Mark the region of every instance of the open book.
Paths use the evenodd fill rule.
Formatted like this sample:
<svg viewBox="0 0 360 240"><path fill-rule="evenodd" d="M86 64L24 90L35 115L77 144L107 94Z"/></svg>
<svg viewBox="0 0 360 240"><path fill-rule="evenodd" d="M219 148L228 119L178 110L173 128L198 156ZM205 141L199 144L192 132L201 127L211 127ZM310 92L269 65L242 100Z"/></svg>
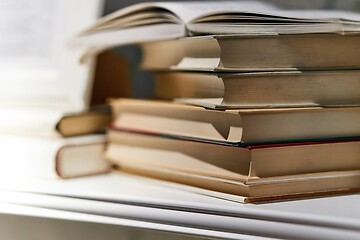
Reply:
<svg viewBox="0 0 360 240"><path fill-rule="evenodd" d="M99 20L96 24L82 32L72 43L84 46L84 45L98 49L119 45L142 42L177 38L189 35L218 34L257 34L261 33L282 34L305 33L336 32L341 32L356 31L360 30L360 16L354 13L337 11L299 11L281 10L273 6L264 3L253 1L222 1L220 2L164 2L144 3L135 5L122 9Z"/></svg>

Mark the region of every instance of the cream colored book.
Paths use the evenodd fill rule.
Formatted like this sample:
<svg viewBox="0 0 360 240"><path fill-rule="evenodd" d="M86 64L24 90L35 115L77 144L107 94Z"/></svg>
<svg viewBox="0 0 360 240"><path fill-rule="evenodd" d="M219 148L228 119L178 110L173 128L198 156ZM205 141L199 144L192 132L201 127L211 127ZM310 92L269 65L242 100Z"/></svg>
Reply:
<svg viewBox="0 0 360 240"><path fill-rule="evenodd" d="M209 36L191 37L174 40L161 41L157 41L141 44L143 52L142 68L150 70L172 70L220 72L272 71L277 70L283 70L340 69L358 69L360 65L360 51L357 47L357 43L360 38L360 34L349 34L323 33L321 34L260 34Z"/></svg>
<svg viewBox="0 0 360 240"><path fill-rule="evenodd" d="M155 96L161 99L175 99L180 102L182 101L202 105L213 108L250 108L293 107L318 106L355 106L360 104L360 71L356 70L339 70L337 71L289 71L259 72L228 74L211 74L188 72L155 72Z"/></svg>
<svg viewBox="0 0 360 240"><path fill-rule="evenodd" d="M174 136L178 138L199 140L204 141L236 145L241 145L253 143L262 143L292 141L317 141L321 139L335 139L352 138L360 136L360 107L326 108L319 107L307 108L286 108L264 109L238 109L222 111L208 109L201 107L169 102L121 99L115 100L111 103L113 109L114 119L112 126L113 128L128 129L134 131L146 132L163 135Z"/></svg>
<svg viewBox="0 0 360 240"><path fill-rule="evenodd" d="M241 196L244 197L244 202L254 202L280 200L338 194L356 192L360 191L360 173L358 170L326 172L297 175L290 175L280 178L264 179L264 181L252 181L247 182L239 176L237 180L218 177L186 171L165 166L160 166L155 163L149 163L147 156L139 157L137 152L133 148L132 155L128 150L125 155L118 149L123 147L112 142L106 153L106 158L110 160L121 171L143 176L192 186L213 191Z"/></svg>
<svg viewBox="0 0 360 240"><path fill-rule="evenodd" d="M263 184L246 185L241 182L233 181L193 174L186 173L179 171L170 170L165 168L160 168L145 164L141 165L125 161L118 160L112 161L118 165L118 170L129 173L152 178L188 185L217 192L235 195L244 197L244 203L284 200L289 200L301 198L311 198L342 194L356 193L360 191L359 181L360 177L359 171L338 172L321 174L301 178L293 180L288 180Z"/></svg>
<svg viewBox="0 0 360 240"><path fill-rule="evenodd" d="M297 175L322 172L355 170L360 168L360 162L358 158L360 154L360 141L322 142L323 143L310 142L279 144L255 145L243 147L231 146L178 139L142 133L129 132L110 129L108 138L110 143L107 153L110 156L121 156L129 161L135 161L161 168L165 168L212 177L217 177L225 179L243 181L247 183L263 182L277 179L286 179L286 175Z"/></svg>

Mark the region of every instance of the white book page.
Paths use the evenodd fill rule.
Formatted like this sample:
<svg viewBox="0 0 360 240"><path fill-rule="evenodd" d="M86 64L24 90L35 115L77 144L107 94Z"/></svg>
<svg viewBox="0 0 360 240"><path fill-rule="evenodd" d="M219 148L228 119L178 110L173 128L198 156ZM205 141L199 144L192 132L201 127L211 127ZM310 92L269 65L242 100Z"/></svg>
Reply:
<svg viewBox="0 0 360 240"><path fill-rule="evenodd" d="M218 12L231 11L271 11L277 9L271 5L265 3L253 1L217 1L219 2L212 1L206 2L208 1L199 1L197 2L166 2L156 3L157 6L163 7L175 13L182 21L186 23L191 21L197 18L205 15L214 13Z"/></svg>
<svg viewBox="0 0 360 240"><path fill-rule="evenodd" d="M273 5L264 2L250 1L226 1L214 2L216 1L208 2L197 2L166 2L154 3L154 6L162 7L173 12L186 23L191 21L197 18L216 13L232 13L236 12L240 14L243 13L249 13L262 14L272 16L302 19L344 19L354 21L360 21L360 15L356 13L343 11L331 10L282 10Z"/></svg>
<svg viewBox="0 0 360 240"><path fill-rule="evenodd" d="M253 11L260 11L264 10L269 11L275 7L264 3L253 1L223 1L219 2L211 1L179 2L173 1L175 2L157 2L141 3L133 5L119 10L100 19L94 26L94 27L102 24L108 21L123 17L127 15L132 14L136 15L146 11L150 9L152 12L154 7L163 8L161 9L167 10L175 14L184 23L190 22L196 18L206 14L210 14L216 12L231 11L246 11L244 10Z"/></svg>
<svg viewBox="0 0 360 240"><path fill-rule="evenodd" d="M360 20L359 14L337 11L304 11L282 10L274 6L262 2L252 1L225 1L217 2L199 1L197 2L153 2L136 4L119 10L100 19L97 23L83 31L73 39L72 44L75 48L80 46L88 48L82 59L83 60L105 49L115 46L183 37L187 35L186 29L191 32L196 34L200 33L213 34L239 34L259 32L268 33L298 33L319 32L358 31L358 22L352 22ZM281 21L277 24L269 25L261 25L255 21L267 19ZM349 19L348 26L343 25L341 19ZM248 18L257 24L246 24ZM127 22L131 22L132 27L128 27ZM223 20L230 22L231 24L224 23ZM151 19L144 17L152 15ZM322 24L314 24L313 22L319 22ZM292 25L282 23L293 23Z"/></svg>
<svg viewBox="0 0 360 240"><path fill-rule="evenodd" d="M310 19L308 20L315 19L341 19L353 21L360 21L360 14L354 13L355 12L350 12L334 10L284 10L276 9L273 11L259 11L258 13L269 15L284 17L290 18L303 19Z"/></svg>

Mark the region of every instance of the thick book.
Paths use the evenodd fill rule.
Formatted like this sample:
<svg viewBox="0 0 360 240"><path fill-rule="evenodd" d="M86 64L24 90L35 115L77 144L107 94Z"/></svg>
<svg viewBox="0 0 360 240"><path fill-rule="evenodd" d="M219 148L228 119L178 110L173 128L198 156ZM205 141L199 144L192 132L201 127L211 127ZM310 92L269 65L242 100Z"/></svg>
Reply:
<svg viewBox="0 0 360 240"><path fill-rule="evenodd" d="M219 192L236 195L244 197L244 203L251 203L269 201L298 199L299 198L312 198L344 193L347 194L360 192L360 171L356 170L352 171L324 173L316 174L310 174L306 176L295 176L291 179L286 179L269 183L245 184L239 181L231 181L219 178L211 177L183 172L169 169L156 167L139 162L123 161L121 158L113 162L117 164L119 170L125 172L172 182L188 185Z"/></svg>
<svg viewBox="0 0 360 240"><path fill-rule="evenodd" d="M251 1L240 1L206 2L156 2L136 4L119 10L104 17L92 26L83 31L73 40L73 44L91 47L93 51L117 45L178 38L188 35L217 34L282 33L308 33L331 32L351 32L360 30L359 23L360 18L356 13L338 11L300 10L281 10L272 5Z"/></svg>
<svg viewBox="0 0 360 240"><path fill-rule="evenodd" d="M198 143L130 133L115 131L110 131L110 143L106 151L106 158L117 166L119 170L145 176L221 192L243 196L245 202L250 202L301 197L312 197L330 192L343 191L358 191L360 187L360 173L357 159L359 154L358 147L359 142L317 143L305 143L297 145L265 146L243 149L236 153L236 147L223 146L206 143ZM327 161L323 159L328 157L329 152L333 152L336 156L341 150L350 150L348 155L341 158L344 162L340 161L337 156Z"/></svg>
<svg viewBox="0 0 360 240"><path fill-rule="evenodd" d="M66 178L71 178L108 172L110 169L110 165L105 159L103 155L105 148L105 136L101 134L96 135L91 135L76 137L60 138L62 137L38 137L28 136L6 135L0 135L0 142L1 146L0 161L1 167L0 172L2 176L17 177Z"/></svg>
<svg viewBox="0 0 360 240"><path fill-rule="evenodd" d="M61 119L57 122L55 130L62 136L65 137L82 135L98 133L105 130L105 128L111 120L111 114L110 110L108 106L102 106L100 107L94 108L89 111L81 112L72 114L68 113L61 117Z"/></svg>
<svg viewBox="0 0 360 240"><path fill-rule="evenodd" d="M141 44L143 53L142 68L150 70L185 70L215 72L268 71L278 70L343 69L357 69L360 65L360 50L356 47L360 38L360 34L348 34L324 33L322 34L276 34L270 35L262 34L209 36L195 37L191 37L173 40L148 42Z"/></svg>
<svg viewBox="0 0 360 240"><path fill-rule="evenodd" d="M145 164L214 177L219 177L224 179L244 181L248 183L263 182L268 180L272 180L276 177L286 178L287 175L295 175L321 172L342 171L355 170L360 169L360 141L346 141L302 142L281 144L256 145L243 147L233 146L228 146L198 141L191 141L143 133L137 132L131 132L119 129L109 129L109 147L106 154L121 156L130 160L131 162L133 157Z"/></svg>
<svg viewBox="0 0 360 240"><path fill-rule="evenodd" d="M241 109L221 111L208 109L201 107L194 106L169 102L136 100L126 99L120 99L118 100L113 100L111 104L113 109L114 119L112 123L112 127L152 133L161 135L174 136L185 139L198 139L204 141L235 145L247 145L257 143L265 143L297 141L318 141L331 138L333 139L356 138L360 136L360 107L345 107L325 108L321 107L305 108L248 109Z"/></svg>
<svg viewBox="0 0 360 240"><path fill-rule="evenodd" d="M163 99L173 99L180 98L177 101L191 102L213 108L260 108L283 107L327 106L355 106L360 104L360 71L356 70L341 70L337 71L291 71L259 72L228 74L208 74L189 72L155 72L155 97Z"/></svg>

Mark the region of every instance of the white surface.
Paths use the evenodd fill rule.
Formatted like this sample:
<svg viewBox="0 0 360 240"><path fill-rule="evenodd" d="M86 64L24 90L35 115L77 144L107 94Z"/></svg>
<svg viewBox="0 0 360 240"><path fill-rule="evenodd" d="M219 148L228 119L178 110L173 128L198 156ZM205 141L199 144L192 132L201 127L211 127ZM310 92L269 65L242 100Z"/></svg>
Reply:
<svg viewBox="0 0 360 240"><path fill-rule="evenodd" d="M226 204L228 201L211 198L190 192L186 192L180 189L172 189L169 187L165 187L149 179L123 174L112 173L96 176L71 179L67 180L55 179L20 178L12 179L4 178L0 179L0 189L4 189L22 191L37 193L44 193L65 196L71 196L108 201L134 203L138 202L155 205L169 205L178 206L184 204L196 205L207 204Z"/></svg>
<svg viewBox="0 0 360 240"><path fill-rule="evenodd" d="M25 193L3 192L0 201L36 207L29 212L22 211L20 215L35 216L39 214L39 208L65 211L69 214L64 214L57 212L57 216L50 213L44 217L67 219L68 220L79 220L79 213L89 215L88 219L82 219L82 221L93 221L99 223L107 223L112 220L111 224L172 232L205 236L220 237L230 239L246 238L234 235L236 234L268 237L286 239L286 238L319 239L358 239L360 235L359 231L355 229L347 229L335 227L321 226L273 221L251 218L242 216L225 216L200 212L154 208L147 206L137 206L115 203L45 195ZM1 213L9 213L9 208L7 208ZM11 210L19 212L16 208Z"/></svg>
<svg viewBox="0 0 360 240"><path fill-rule="evenodd" d="M271 238L232 233L227 233L203 229L196 229L189 227L173 226L157 223L151 223L112 217L102 216L80 213L24 206L0 203L0 230L4 239L18 240L29 239L60 240L66 239L69 240L99 240L97 239L107 240L120 239L132 239L135 237L139 240L165 240L170 239L174 240L179 239L198 239L199 235L202 240L208 237L222 239L266 240L274 239ZM23 226L19 232L19 225ZM181 235L178 233L186 233ZM152 229L150 231L145 229Z"/></svg>
<svg viewBox="0 0 360 240"><path fill-rule="evenodd" d="M2 189L15 189L19 191L3 191L0 195L0 201L4 203L18 204L42 208L54 209L96 215L94 222L102 222L102 217L111 217L117 221L122 221L130 219L148 223L162 223L169 226L164 229L172 231L174 226L190 227L192 229L210 229L216 232L232 233L280 238L293 238L300 237L304 239L360 239L360 195L353 195L257 205L238 203L209 197L169 187L152 180L148 181L144 178L133 177L129 175L113 174L106 175L62 181L38 180L25 180L21 181L1 180ZM18 190L35 192L44 194L25 193ZM139 227L144 227L140 223ZM182 231L174 230L181 233Z"/></svg>

